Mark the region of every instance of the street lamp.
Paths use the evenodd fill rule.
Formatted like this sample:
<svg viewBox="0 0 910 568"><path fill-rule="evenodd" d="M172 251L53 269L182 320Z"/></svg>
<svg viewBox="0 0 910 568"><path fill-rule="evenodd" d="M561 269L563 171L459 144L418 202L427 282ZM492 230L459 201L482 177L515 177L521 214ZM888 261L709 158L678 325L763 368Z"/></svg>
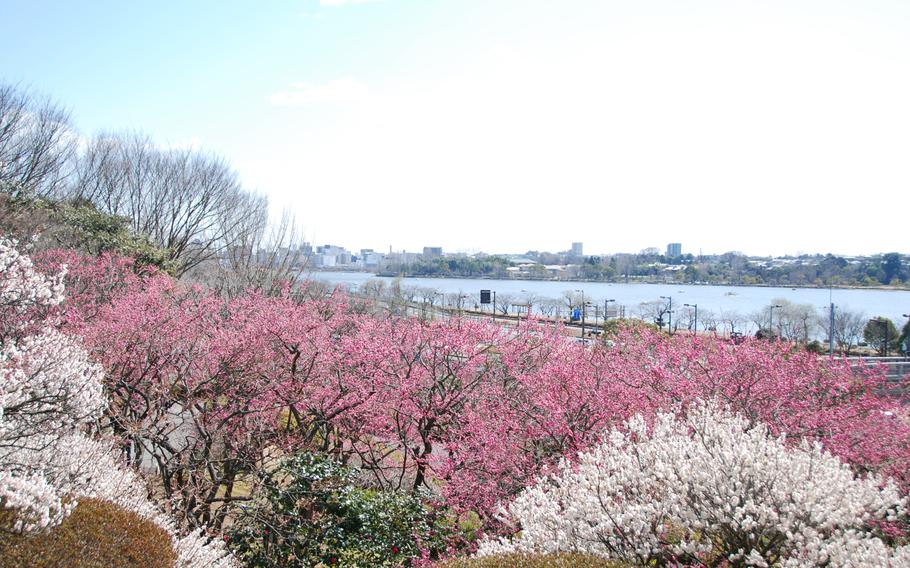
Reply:
<svg viewBox="0 0 910 568"><path fill-rule="evenodd" d="M781 308L784 306L780 305L771 305L769 308L769 332L773 337L773 309L777 308Z"/></svg>
<svg viewBox="0 0 910 568"><path fill-rule="evenodd" d="M581 304L582 312L581 310L582 321L581 336L584 341L585 334L585 310L584 289L577 289L574 291L581 293Z"/></svg>
<svg viewBox="0 0 910 568"><path fill-rule="evenodd" d="M667 312L668 316L668 331L669 335L672 335L672 296L660 296L661 299L668 299L668 308Z"/></svg>
<svg viewBox="0 0 910 568"><path fill-rule="evenodd" d="M694 309L694 329L693 333L697 334L697 315L698 305L696 304L691 304L685 303L684 306L689 307L693 307Z"/></svg>

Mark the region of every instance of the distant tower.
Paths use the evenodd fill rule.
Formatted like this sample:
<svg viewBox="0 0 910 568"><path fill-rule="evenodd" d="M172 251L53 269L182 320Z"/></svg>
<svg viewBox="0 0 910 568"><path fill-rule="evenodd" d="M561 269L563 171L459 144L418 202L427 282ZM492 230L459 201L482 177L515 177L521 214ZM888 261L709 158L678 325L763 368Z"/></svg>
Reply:
<svg viewBox="0 0 910 568"><path fill-rule="evenodd" d="M670 258L677 258L681 256L681 243L669 243L667 246L666 256Z"/></svg>
<svg viewBox="0 0 910 568"><path fill-rule="evenodd" d="M583 242L573 242L571 246L571 254L574 256L579 257L583 256Z"/></svg>

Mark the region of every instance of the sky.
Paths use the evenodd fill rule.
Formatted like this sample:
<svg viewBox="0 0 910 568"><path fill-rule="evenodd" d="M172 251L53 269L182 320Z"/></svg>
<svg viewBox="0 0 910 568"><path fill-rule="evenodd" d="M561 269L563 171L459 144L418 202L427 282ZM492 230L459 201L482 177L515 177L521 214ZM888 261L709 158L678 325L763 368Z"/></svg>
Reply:
<svg viewBox="0 0 910 568"><path fill-rule="evenodd" d="M910 253L910 3L903 0L635 0L447 0L94 1L0 0L0 79L49 95L70 110L81 135L140 130L164 145L196 147L226 157L248 189L268 195L274 214L289 208L311 242L361 249L421 251L424 246L441 246L447 252L561 251L580 240L586 254L631 252L681 241L684 253L740 251L751 255Z"/></svg>

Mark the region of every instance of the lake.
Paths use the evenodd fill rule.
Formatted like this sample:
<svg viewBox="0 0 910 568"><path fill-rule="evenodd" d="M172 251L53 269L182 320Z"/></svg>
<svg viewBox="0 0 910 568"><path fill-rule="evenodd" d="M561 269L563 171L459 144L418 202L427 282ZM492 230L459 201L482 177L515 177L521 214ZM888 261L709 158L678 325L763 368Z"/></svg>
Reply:
<svg viewBox="0 0 910 568"><path fill-rule="evenodd" d="M480 289L488 289L500 294L509 294L517 300L529 293L538 298L560 299L565 291L584 290L585 300L602 307L606 299L617 301L610 308L624 306L627 315L635 315L638 304L659 300L661 296L673 297L674 310L686 303L698 305L699 313L709 309L716 315L726 311L738 312L744 316L767 309L777 298L800 304L810 304L826 313L831 301L837 307L862 312L868 317L882 316L890 318L900 330L906 321L902 314L910 313L910 291L862 289L832 289L698 285L634 283L612 283L483 279L421 278L403 278L400 285L433 288L443 293L461 293L469 295L468 304L478 303ZM390 277L377 277L369 273L355 272L312 272L309 277L355 290L366 281L376 279L390 283L395 279Z"/></svg>

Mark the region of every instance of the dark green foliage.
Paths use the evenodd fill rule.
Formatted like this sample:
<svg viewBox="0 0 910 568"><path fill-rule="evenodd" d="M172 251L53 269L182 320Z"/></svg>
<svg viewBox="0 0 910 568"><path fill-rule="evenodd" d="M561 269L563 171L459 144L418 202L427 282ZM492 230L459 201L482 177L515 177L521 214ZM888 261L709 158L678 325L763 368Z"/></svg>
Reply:
<svg viewBox="0 0 910 568"><path fill-rule="evenodd" d="M576 553L539 554L516 554L491 556L480 558L456 558L435 564L436 568L624 568L627 564L591 555Z"/></svg>
<svg viewBox="0 0 910 568"><path fill-rule="evenodd" d="M172 568L176 560L170 535L160 526L133 513L108 502L92 499L82 499L72 514L58 526L48 531L32 535L19 535L0 533L0 568L48 568L57 567L80 568L106 568L114 566L121 568Z"/></svg>
<svg viewBox="0 0 910 568"><path fill-rule="evenodd" d="M898 339L898 346L899 350L906 354L910 349L908 349L908 341L910 341L910 319L904 325Z"/></svg>
<svg viewBox="0 0 910 568"><path fill-rule="evenodd" d="M62 203L50 204L51 218L67 229L67 245L96 255L107 252L134 258L139 265L146 266L152 265L167 271L173 271L173 263L167 250L161 249L150 243L148 239L131 232L128 219L100 212L91 203Z"/></svg>
<svg viewBox="0 0 910 568"><path fill-rule="evenodd" d="M817 340L814 340L806 344L806 350L813 353L820 354L828 352L826 346Z"/></svg>
<svg viewBox="0 0 910 568"><path fill-rule="evenodd" d="M90 202L84 200L64 201L34 197L26 191L13 192L9 183L0 189L0 232L24 240L41 233L45 247L73 248L93 255L108 253L134 258L139 266L154 266L172 273L174 268L169 251L153 245L147 238L132 231L127 218L99 212Z"/></svg>
<svg viewBox="0 0 910 568"><path fill-rule="evenodd" d="M602 338L608 340L618 335L627 330L635 333L643 329L648 329L655 332L660 332L661 330L658 326L641 320L626 318L613 318L604 323L603 328L604 332Z"/></svg>
<svg viewBox="0 0 910 568"><path fill-rule="evenodd" d="M870 346L878 349L883 356L887 352L892 352L897 349L900 335L894 324L890 319L882 317L876 317L869 320L866 324L863 331L863 338Z"/></svg>
<svg viewBox="0 0 910 568"><path fill-rule="evenodd" d="M402 273L409 276L442 276L465 277L508 277L507 269L513 263L504 257L491 256L484 258L446 258L422 259L417 262L390 267L391 272Z"/></svg>
<svg viewBox="0 0 910 568"><path fill-rule="evenodd" d="M418 496L396 492L383 492L356 486L357 471L315 454L301 453L286 460L263 480L261 497L241 512L228 535L228 542L236 556L246 566L264 567L309 566L403 566L426 549L432 557L437 556L455 537L458 526L439 512L424 504Z"/></svg>
<svg viewBox="0 0 910 568"><path fill-rule="evenodd" d="M904 276L904 270L901 255L897 253L889 253L882 256L881 263L881 268L883 272L883 279L884 283L895 284L899 284L899 280Z"/></svg>

